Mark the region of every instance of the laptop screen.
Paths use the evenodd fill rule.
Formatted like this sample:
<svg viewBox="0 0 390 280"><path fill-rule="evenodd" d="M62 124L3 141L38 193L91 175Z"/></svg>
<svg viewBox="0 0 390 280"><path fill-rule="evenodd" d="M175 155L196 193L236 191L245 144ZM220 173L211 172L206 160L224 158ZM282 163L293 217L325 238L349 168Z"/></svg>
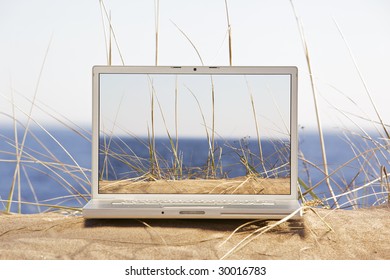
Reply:
<svg viewBox="0 0 390 280"><path fill-rule="evenodd" d="M291 171L290 156L291 74L161 74L99 73L99 117L98 190L99 194L232 194L291 195L290 183Z"/></svg>

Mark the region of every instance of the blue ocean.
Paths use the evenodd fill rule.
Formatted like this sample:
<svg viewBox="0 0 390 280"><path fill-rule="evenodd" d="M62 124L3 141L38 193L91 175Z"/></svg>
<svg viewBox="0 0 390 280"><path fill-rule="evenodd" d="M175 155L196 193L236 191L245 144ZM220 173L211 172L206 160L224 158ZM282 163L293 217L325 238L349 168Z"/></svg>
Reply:
<svg viewBox="0 0 390 280"><path fill-rule="evenodd" d="M55 127L44 130L36 127L29 129L26 135L24 130L18 130L17 135L9 126L0 131L0 210L25 213L34 213L55 210L47 205L54 205L80 208L90 199L91 189L91 134L89 129L62 129ZM363 137L334 132L329 132L324 135L329 177L329 183L333 190L340 207L347 209L383 203L387 196L386 190L389 182L386 182L386 176L379 179L389 168L389 157L386 142L375 142ZM220 163L216 175L220 177L233 177L245 175L248 171L240 162L244 157L253 166L258 166L257 171L261 175L266 170L272 170L273 166L284 166L284 168L266 176L289 176L288 149L284 149L285 143L276 144L266 140L262 141L263 154L267 161L267 167L251 156L258 147L257 141L250 139L232 139L229 144L215 142L215 160ZM321 199L329 207L335 206L323 171L323 163L318 134L314 131L301 130L299 136L299 175L302 191L306 200ZM122 155L111 159L105 168L116 172L102 172L100 176L107 176L111 179L120 179L139 176L141 171L135 167L129 168L123 160L126 156L137 155L139 166L148 169L152 168L146 163L142 163L139 158L147 159L150 155L148 150L142 141L135 142L131 139L122 138L115 155ZM209 159L209 143L203 139L184 139L179 141L178 156L181 160L185 174L189 178L198 172L203 172L201 167L206 166ZM165 139L157 139L154 143L158 152L166 162L166 168L170 169L176 163L171 153L164 156L165 151L171 151L171 143ZM104 158L100 157L100 166L104 166ZM345 196L340 194L359 188ZM363 187L366 183L370 187ZM11 205L6 202L12 200Z"/></svg>

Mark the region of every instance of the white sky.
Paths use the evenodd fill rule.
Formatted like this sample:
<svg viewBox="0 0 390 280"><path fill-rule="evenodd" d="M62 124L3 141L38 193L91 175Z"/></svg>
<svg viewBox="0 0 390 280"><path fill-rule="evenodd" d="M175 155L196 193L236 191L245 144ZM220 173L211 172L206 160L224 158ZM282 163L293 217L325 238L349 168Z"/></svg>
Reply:
<svg viewBox="0 0 390 280"><path fill-rule="evenodd" d="M0 0L0 123L10 123L10 118L3 114L12 114L12 107L9 100L13 91L16 106L28 113L29 108L22 95L32 100L47 47L51 42L37 93L37 101L52 107L45 111L61 114L78 123L89 126L91 121L91 69L93 65L107 64L104 35L99 1L21 0L10 1ZM351 124L346 117L335 111L326 101L343 110L376 119L375 115L347 48L333 20L337 21L355 57L361 72L384 121L390 123L390 82L389 78L390 52L390 0L294 0L296 11L303 24L314 74L319 92L319 109L325 127L330 128ZM299 67L299 124L308 127L315 127L315 119L306 63L299 32L289 0L228 0L232 32L233 65L295 65ZM200 65L199 59L193 48L172 22L181 28L197 47L206 65L228 65L228 47L226 36L227 26L224 0L160 0L159 65ZM111 11L113 27L126 65L153 65L155 53L155 17L153 0L114 1L105 0L105 6ZM57 124L34 106L32 116L40 122ZM113 64L121 64L116 47L113 51ZM335 87L354 100L355 104L334 89ZM16 118L23 121L23 113L16 112Z"/></svg>
<svg viewBox="0 0 390 280"><path fill-rule="evenodd" d="M155 135L167 137L167 131L174 137L176 124L175 111L175 104L177 103L177 130L179 137L206 137L205 128L211 135L213 110L211 99L211 77L206 75L127 75L100 74L100 121L101 129L107 134L128 134L146 138L150 132L152 123L151 116L151 96L153 91L154 102L153 109L154 115L153 119ZM290 123L290 75L248 75L244 76L220 75L213 75L215 131L218 137L222 139L250 137L256 139L256 124L253 115L253 106L255 109L259 132L262 137L288 138ZM251 101L251 95L253 99L253 105Z"/></svg>

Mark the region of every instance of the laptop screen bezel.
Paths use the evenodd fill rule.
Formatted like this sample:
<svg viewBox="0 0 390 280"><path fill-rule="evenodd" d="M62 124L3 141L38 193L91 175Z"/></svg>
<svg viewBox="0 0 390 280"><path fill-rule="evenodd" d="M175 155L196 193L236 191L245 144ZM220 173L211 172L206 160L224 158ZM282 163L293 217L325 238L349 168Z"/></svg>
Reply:
<svg viewBox="0 0 390 280"><path fill-rule="evenodd" d="M92 73L93 78L92 93L92 174L91 183L92 181L92 199L122 199L126 200L137 199L183 199L187 198L196 199L204 199L211 198L215 200L227 198L237 200L250 200L254 199L275 200L289 200L298 198L297 186L298 182L298 151L297 122L297 108L298 102L297 89L298 85L297 81L298 69L294 66L223 66L94 66ZM255 195L241 194L237 195L229 194L150 194L107 194L99 193L98 171L99 169L98 163L99 149L99 136L100 90L100 74L182 74L209 75L228 74L253 75L257 74L262 75L290 75L290 165L291 170L290 187L290 194L271 195L267 194L265 195L259 194Z"/></svg>

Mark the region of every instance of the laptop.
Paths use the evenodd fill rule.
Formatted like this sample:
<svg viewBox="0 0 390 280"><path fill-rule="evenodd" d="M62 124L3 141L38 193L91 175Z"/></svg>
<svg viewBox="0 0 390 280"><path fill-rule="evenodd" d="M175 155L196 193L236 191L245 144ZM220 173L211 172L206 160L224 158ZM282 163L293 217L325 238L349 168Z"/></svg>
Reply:
<svg viewBox="0 0 390 280"><path fill-rule="evenodd" d="M95 218L131 218L262 219L280 219L292 214L293 218L300 218L301 214L297 194L297 67L269 67L147 66L93 66L92 198L83 209L83 216L88 219Z"/></svg>

